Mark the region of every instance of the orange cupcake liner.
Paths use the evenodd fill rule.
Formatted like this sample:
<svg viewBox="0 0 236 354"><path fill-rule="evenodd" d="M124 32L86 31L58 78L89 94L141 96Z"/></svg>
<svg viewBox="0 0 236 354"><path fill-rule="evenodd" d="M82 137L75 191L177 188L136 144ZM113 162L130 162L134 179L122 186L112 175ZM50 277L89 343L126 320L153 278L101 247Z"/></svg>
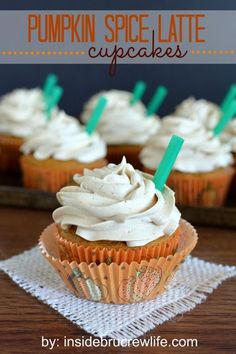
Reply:
<svg viewBox="0 0 236 354"><path fill-rule="evenodd" d="M189 206L194 206L217 207L224 205L230 186L234 173L234 168L230 167L226 167L212 172L198 174L190 173L181 173L176 171L172 171L168 179L167 184L175 193L176 203L180 205ZM153 174L153 171L145 168L144 171Z"/></svg>
<svg viewBox="0 0 236 354"><path fill-rule="evenodd" d="M171 173L167 183L169 187L175 191L176 195L176 203L180 205L200 206L213 207L218 207L224 205L229 189L233 176L234 172L233 168L229 167L225 169L220 169L217 171L203 175L198 175L194 176L194 174L180 174L175 172Z"/></svg>
<svg viewBox="0 0 236 354"><path fill-rule="evenodd" d="M128 163L132 164L134 168L139 169L141 168L141 164L139 159L139 155L142 149L142 145L131 145L126 144L122 145L108 145L107 150L107 158L110 163L112 163L119 164L124 156L126 157Z"/></svg>
<svg viewBox="0 0 236 354"><path fill-rule="evenodd" d="M165 257L171 254L175 254L179 241L181 230L179 227L174 234L167 240L163 241L156 245L122 249L115 249L95 247L93 249L91 246L85 247L61 237L57 231L56 237L58 244L60 257L63 261L65 259L70 262L75 261L78 263L84 262L89 263L94 262L98 264L103 262L110 265L113 261L117 264L121 264L123 261L129 264L134 261L139 262L143 260L148 260L154 258L161 257L161 256Z"/></svg>
<svg viewBox="0 0 236 354"><path fill-rule="evenodd" d="M20 170L20 165L19 161L20 157L20 147L23 143L23 139L15 137L0 135L0 171L7 172L19 172Z"/></svg>
<svg viewBox="0 0 236 354"><path fill-rule="evenodd" d="M73 177L75 173L83 174L84 168L96 168L104 166L107 164L107 160L100 160L96 162L89 164L80 164L79 162L77 166L74 162L71 165L67 164L65 168L62 161L60 169L60 161L55 161L55 163L51 165L49 164L45 164L44 161L39 161L35 160L35 163L32 163L32 156L23 155L25 156L21 156L20 161L23 174L23 185L27 188L32 189L36 189L49 192L57 192L61 188L69 184L73 184Z"/></svg>
<svg viewBox="0 0 236 354"><path fill-rule="evenodd" d="M57 232L55 224L48 226L41 235L39 241L39 245L42 253L60 276L69 290L75 295L80 298L104 303L123 304L132 303L154 299L165 290L168 284L183 261L190 253L196 245L198 239L196 231L188 222L181 220L181 229L182 231L177 251L174 255L170 255L166 257L153 258L139 262L134 261L129 264L123 262L119 265L114 262L110 264L102 263L98 265L93 262L89 264L85 262L78 263L74 261L62 260L60 258L58 246L56 238Z"/></svg>

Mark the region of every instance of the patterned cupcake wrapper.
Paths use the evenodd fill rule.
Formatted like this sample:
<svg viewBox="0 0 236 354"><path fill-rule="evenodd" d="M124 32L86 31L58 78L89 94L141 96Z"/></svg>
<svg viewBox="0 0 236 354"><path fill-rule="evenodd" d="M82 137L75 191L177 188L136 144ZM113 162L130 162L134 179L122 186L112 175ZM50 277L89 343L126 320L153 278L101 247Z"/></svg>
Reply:
<svg viewBox="0 0 236 354"><path fill-rule="evenodd" d="M23 143L23 139L15 137L11 137L0 135L0 171L7 172L20 172L20 165L19 161L20 157L20 147Z"/></svg>
<svg viewBox="0 0 236 354"><path fill-rule="evenodd" d="M79 263L60 259L56 238L57 229L55 225L51 225L44 230L39 240L41 252L58 273L69 290L75 295L80 298L105 303L122 304L133 303L153 299L164 291L180 265L193 249L197 242L197 232L187 221L181 220L181 227L182 231L178 248L176 253L167 257L153 258L149 260L143 260L139 263L134 261L129 264L123 262L119 265L113 262L109 265L105 263L97 265L95 262L88 264L84 262Z"/></svg>
<svg viewBox="0 0 236 354"><path fill-rule="evenodd" d="M67 240L62 237L57 232L56 238L58 242L59 251L60 257L62 260L66 259L70 262L75 261L78 263L84 262L89 263L93 262L99 264L103 262L108 264L108 265L114 262L118 264L125 262L129 264L133 261L140 262L143 260L149 260L153 258L164 257L175 254L179 241L181 231L179 227L174 234L170 237L164 241L160 241L157 245L149 246L150 247L145 246L136 248L117 249L101 248L100 247L92 248L91 246L85 247L72 242Z"/></svg>
<svg viewBox="0 0 236 354"><path fill-rule="evenodd" d="M198 174L180 173L173 171L170 175L168 179L167 184L175 193L176 203L180 205L189 206L194 206L217 207L224 205L230 186L234 173L234 169L231 167L226 167L228 168L218 170L211 173L202 174ZM143 169L150 174L154 172L148 169Z"/></svg>
<svg viewBox="0 0 236 354"><path fill-rule="evenodd" d="M86 169L86 164L83 165L78 163L78 167L75 167L74 164L70 167L62 168L56 168L44 165L39 163L33 164L30 162L28 162L27 156L21 156L20 162L23 174L23 183L26 188L32 189L36 189L49 192L57 192L62 187L73 183L73 177L75 173L83 174L84 167ZM105 160L102 160L89 164L89 168L93 168L102 167L106 165L107 161Z"/></svg>

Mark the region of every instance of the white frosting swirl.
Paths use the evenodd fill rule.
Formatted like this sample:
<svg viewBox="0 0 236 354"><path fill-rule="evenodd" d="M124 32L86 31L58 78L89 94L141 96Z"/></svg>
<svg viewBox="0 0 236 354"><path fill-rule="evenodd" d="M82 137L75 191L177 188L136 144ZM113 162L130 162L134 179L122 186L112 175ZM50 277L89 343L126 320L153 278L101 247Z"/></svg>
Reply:
<svg viewBox="0 0 236 354"><path fill-rule="evenodd" d="M84 163L88 163L96 161L105 157L106 155L106 144L104 143L96 132L90 135L85 131L84 127L79 124L78 120L65 114L65 112L61 111L56 115L55 113L45 128L39 129L32 136L31 135L21 147L21 151L25 154L29 154L33 152L33 156L38 160L43 160L51 157L57 160L65 161L70 160L75 160Z"/></svg>
<svg viewBox="0 0 236 354"><path fill-rule="evenodd" d="M172 135L174 134L178 135L184 139L184 143L182 148L174 165L174 169L183 172L198 173L205 172L209 172L221 167L225 167L232 164L232 157L229 145L222 143L219 138L213 137L212 132L205 129L199 120L178 117L172 116L168 116L163 119L162 125L157 134L150 139L142 151L140 156L142 164L149 169L155 170L159 164Z"/></svg>
<svg viewBox="0 0 236 354"><path fill-rule="evenodd" d="M171 235L178 227L180 218L180 214L175 204L174 192L165 185L162 193L157 190L149 175L136 170L123 158L122 162L118 165L110 164L103 168L91 170L85 169L83 176L75 175L74 179L78 186L71 186L62 188L57 194L58 200L63 206L54 211L53 216L55 222L65 228L72 225L76 227L76 234L89 241L109 240L110 241L122 241L126 242L128 246L134 247L144 245L164 235Z"/></svg>
<svg viewBox="0 0 236 354"><path fill-rule="evenodd" d="M107 105L98 126L98 131L107 143L112 145L125 144L139 144L143 145L148 139L152 135L157 131L160 125L160 119L156 116L146 117L146 108L140 101L133 105L130 105L130 100L133 95L129 92L117 90L111 90L109 91L103 91L91 97L89 101L85 105L81 116L82 122L87 122L92 112L96 105L99 98L103 96L108 100Z"/></svg>
<svg viewBox="0 0 236 354"><path fill-rule="evenodd" d="M224 131L221 135L221 139L223 143L226 143L230 145L231 149L232 152L236 153L236 118L234 118L227 126Z"/></svg>
<svg viewBox="0 0 236 354"><path fill-rule="evenodd" d="M195 119L197 119L204 124L207 129L212 130L218 122L221 116L221 112L219 107L215 104L211 102L204 99L201 99L197 100L193 97L189 97L189 98L185 100L176 107L176 110L174 114L177 116L190 118Z"/></svg>
<svg viewBox="0 0 236 354"><path fill-rule="evenodd" d="M33 89L17 89L10 93L3 96L0 101L0 133L17 137L25 138L32 134L36 128L43 127L46 123L47 118L44 112L45 108L45 104L43 99L43 95L41 90L37 88Z"/></svg>

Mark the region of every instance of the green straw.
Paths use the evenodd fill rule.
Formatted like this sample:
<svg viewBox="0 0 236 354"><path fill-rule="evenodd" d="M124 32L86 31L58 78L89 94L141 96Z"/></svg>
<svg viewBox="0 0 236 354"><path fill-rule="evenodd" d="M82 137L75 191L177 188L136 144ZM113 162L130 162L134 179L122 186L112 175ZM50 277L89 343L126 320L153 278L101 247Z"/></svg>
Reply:
<svg viewBox="0 0 236 354"><path fill-rule="evenodd" d="M227 109L233 98L234 99L236 96L236 84L232 84L228 90L223 100L222 101L221 106L220 106L222 111L225 112Z"/></svg>
<svg viewBox="0 0 236 354"><path fill-rule="evenodd" d="M158 86L156 90L147 107L147 116L151 116L158 111L158 110L162 104L168 93L168 89L166 87L162 86Z"/></svg>
<svg viewBox="0 0 236 354"><path fill-rule="evenodd" d="M137 103L142 97L146 89L146 83L143 81L137 81L134 87L132 96L130 102L131 105L133 105Z"/></svg>
<svg viewBox="0 0 236 354"><path fill-rule="evenodd" d="M230 104L229 104L227 109L223 114L221 118L213 130L213 135L216 136L220 135L223 131L226 126L233 117L235 116L236 112L236 99L233 99Z"/></svg>
<svg viewBox="0 0 236 354"><path fill-rule="evenodd" d="M87 133L90 135L94 132L102 115L107 104L107 99L103 96L101 96L97 103L96 107L95 108L92 112L90 117L87 123L86 128Z"/></svg>
<svg viewBox="0 0 236 354"><path fill-rule="evenodd" d="M63 88L59 86L55 86L50 97L47 98L47 104L46 111L49 118L51 114L51 113L53 109L58 103L62 96L63 92Z"/></svg>
<svg viewBox="0 0 236 354"><path fill-rule="evenodd" d="M52 92L54 87L55 87L58 81L58 77L54 74L49 74L46 78L43 88L43 93L45 98L48 98L49 94L50 96Z"/></svg>
<svg viewBox="0 0 236 354"><path fill-rule="evenodd" d="M162 191L170 173L179 153L184 141L185 140L180 137L175 135L173 135L168 145L160 163L154 175L153 180L154 183L157 190Z"/></svg>

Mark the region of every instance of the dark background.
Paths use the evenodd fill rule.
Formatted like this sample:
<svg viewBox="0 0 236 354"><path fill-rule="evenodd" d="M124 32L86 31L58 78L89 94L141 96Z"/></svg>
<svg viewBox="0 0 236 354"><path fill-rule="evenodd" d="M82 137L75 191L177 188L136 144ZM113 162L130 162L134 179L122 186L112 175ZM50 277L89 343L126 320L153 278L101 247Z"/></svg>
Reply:
<svg viewBox="0 0 236 354"><path fill-rule="evenodd" d="M59 106L71 114L78 114L81 110L83 102L88 99L90 95L102 89L114 88L132 90L135 80L142 79L147 82L148 88L143 101L147 102L157 85L164 84L169 88L169 94L160 111L161 115L169 113L177 103L190 95L201 97L217 102L221 100L230 83L236 82L236 65L188 65L184 64L174 65L157 65L119 65L116 77L108 77L108 65L0 65L0 95L18 87L32 87L41 85L47 73L54 72L59 76L61 85L66 90ZM0 10L38 10L42 9L49 10L99 10L103 9L110 10L148 9L153 10L236 10L236 0L165 0L159 1L141 0L38 0L0 0Z"/></svg>

